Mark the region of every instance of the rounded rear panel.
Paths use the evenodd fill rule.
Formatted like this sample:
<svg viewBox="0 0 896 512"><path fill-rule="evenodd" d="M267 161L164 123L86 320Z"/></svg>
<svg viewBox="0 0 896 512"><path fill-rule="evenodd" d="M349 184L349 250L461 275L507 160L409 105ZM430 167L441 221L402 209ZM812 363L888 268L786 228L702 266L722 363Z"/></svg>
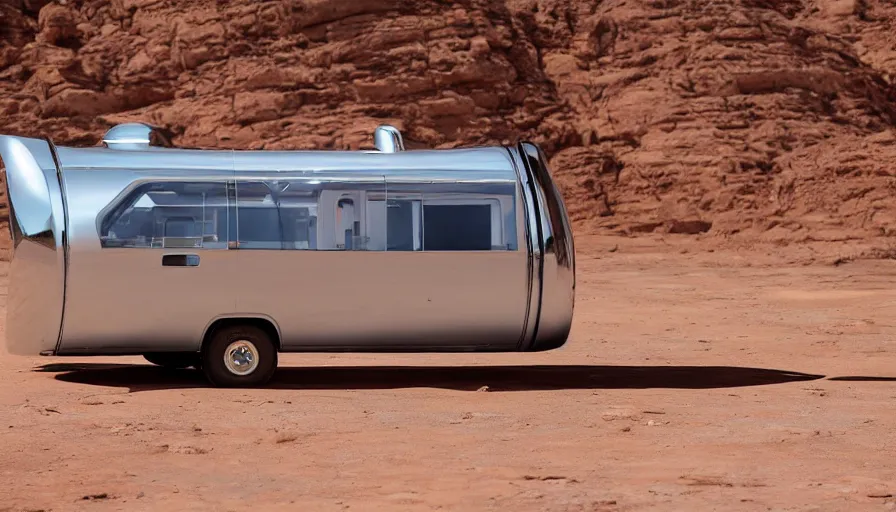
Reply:
<svg viewBox="0 0 896 512"><path fill-rule="evenodd" d="M65 221L63 201L57 169L50 144L44 140L5 136L0 136L0 156L5 167L7 194L9 201L9 224L13 245L8 276L6 343L8 352L15 355L33 355L52 353L56 350L59 339L64 305L65 265Z"/></svg>
<svg viewBox="0 0 896 512"><path fill-rule="evenodd" d="M550 174L545 156L539 147L532 143L524 142L519 144L520 156L533 182L534 200L537 204L538 230L540 257L540 301L534 341L529 345L528 350L537 351L549 350L560 347L566 343L572 325L575 297L575 254L572 230L563 198Z"/></svg>

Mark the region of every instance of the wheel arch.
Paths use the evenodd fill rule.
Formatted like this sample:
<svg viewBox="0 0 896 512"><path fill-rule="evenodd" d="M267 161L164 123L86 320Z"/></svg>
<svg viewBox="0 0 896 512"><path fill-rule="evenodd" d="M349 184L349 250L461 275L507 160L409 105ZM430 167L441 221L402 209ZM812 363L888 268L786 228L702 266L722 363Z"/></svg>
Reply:
<svg viewBox="0 0 896 512"><path fill-rule="evenodd" d="M279 326L275 320L268 315L258 314L242 314L240 315L228 315L218 317L209 322L204 331L201 342L200 351L205 347L215 334L218 331L223 328L236 325L251 325L259 328L265 331L271 338L277 351L280 352L282 347L281 342L281 332Z"/></svg>

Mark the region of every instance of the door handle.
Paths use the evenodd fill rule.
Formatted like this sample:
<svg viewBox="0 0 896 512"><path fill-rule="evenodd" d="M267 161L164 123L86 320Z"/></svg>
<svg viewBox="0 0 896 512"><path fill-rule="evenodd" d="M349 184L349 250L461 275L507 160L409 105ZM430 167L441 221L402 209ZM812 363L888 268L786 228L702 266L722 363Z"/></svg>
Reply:
<svg viewBox="0 0 896 512"><path fill-rule="evenodd" d="M200 257L194 254L167 254L162 256L162 266L194 267L199 265Z"/></svg>

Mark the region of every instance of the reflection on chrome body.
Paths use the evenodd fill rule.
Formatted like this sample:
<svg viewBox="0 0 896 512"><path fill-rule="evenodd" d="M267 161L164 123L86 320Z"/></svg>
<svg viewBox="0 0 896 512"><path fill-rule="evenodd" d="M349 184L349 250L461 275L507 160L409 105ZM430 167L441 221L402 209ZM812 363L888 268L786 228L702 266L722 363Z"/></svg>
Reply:
<svg viewBox="0 0 896 512"><path fill-rule="evenodd" d="M530 142L508 147L405 151L400 132L386 125L375 131L376 151L257 151L191 150L161 147L151 128L140 124L119 126L107 132L102 148L57 148L50 141L0 135L0 153L6 168L14 249L10 273L7 344L12 354L122 354L199 350L217 319L256 318L270 324L281 351L533 351L554 349L566 343L572 319L575 281L574 248L567 213L539 148ZM226 364L239 366L251 362L251 351L241 347Z"/></svg>
<svg viewBox="0 0 896 512"><path fill-rule="evenodd" d="M104 146L111 149L124 150L137 150L146 149L152 146L169 146L170 142L162 136L161 131L142 123L126 123L115 126L106 133L103 139Z"/></svg>
<svg viewBox="0 0 896 512"><path fill-rule="evenodd" d="M0 137L0 154L7 169L6 177L7 195L9 202L9 224L12 237L14 258L10 261L7 309L8 318L6 336L8 352L15 355L33 355L55 351L58 345L62 321L66 270L65 251L65 219L61 190L50 142L42 140L6 137Z"/></svg>
<svg viewBox="0 0 896 512"><path fill-rule="evenodd" d="M531 350L549 350L563 345L567 339L571 325L574 306L575 278L573 237L566 209L561 196L548 171L544 154L538 147L530 143L521 143L518 149L530 176L534 176L535 182L533 187L539 211L541 232L541 294L537 336Z"/></svg>
<svg viewBox="0 0 896 512"><path fill-rule="evenodd" d="M393 127L385 125L378 126L374 133L374 140L376 148L380 151L383 152L393 153L397 151L403 151L404 149L403 139L399 131Z"/></svg>

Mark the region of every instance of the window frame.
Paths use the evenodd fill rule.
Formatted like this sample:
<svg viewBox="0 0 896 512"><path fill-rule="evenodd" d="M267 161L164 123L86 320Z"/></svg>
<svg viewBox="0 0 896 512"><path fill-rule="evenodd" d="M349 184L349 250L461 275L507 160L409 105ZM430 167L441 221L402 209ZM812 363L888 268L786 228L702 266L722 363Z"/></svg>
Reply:
<svg viewBox="0 0 896 512"><path fill-rule="evenodd" d="M319 178L311 176L286 176L274 179L267 177L219 177L190 177L141 179L132 183L98 213L96 222L97 234L102 248L154 249L162 248L207 249L391 252L470 252L519 251L518 233L507 231L517 225L517 219L506 219L508 215L515 214L517 197L512 194L449 192L429 192L430 183L391 182L383 181L383 191L367 189L368 181L361 180L359 191L323 187L314 189L313 200L307 206L282 205L277 195L294 183L299 186L320 184ZM162 237L149 239L146 246L108 244L108 234L115 224L144 197L156 189L166 190L165 185L206 185L212 188L223 187L223 205L215 204L211 220L204 218L198 223L203 227L200 237ZM467 205L489 205L491 214L490 218L492 243L490 249L427 250L425 240L425 211L427 206L462 206ZM274 208L277 213L279 240L276 247L251 247L240 242L240 188L248 184L257 184L265 187L273 200L269 207ZM355 222L359 223L357 237L365 240L361 249L341 247L341 241L336 241L333 247L320 248L322 223L332 206L333 222L337 221L340 200L351 200ZM412 233L414 250L389 250L389 204L393 201L405 201L419 204L419 233ZM308 241L285 241L286 229L283 208L294 208L309 208ZM370 249L368 245L373 233L381 228L371 224L371 204L378 208L380 202L383 209L383 249ZM208 240L204 230L210 221L216 227L217 241ZM217 228L222 208L225 215L225 232L221 234ZM329 204L330 198L322 198L325 192L336 192L336 200ZM176 241L197 239L196 244L180 244ZM272 183L287 182L281 190ZM334 183L343 182L342 177L334 177Z"/></svg>
<svg viewBox="0 0 896 512"><path fill-rule="evenodd" d="M508 251L505 235L505 227L502 219L504 214L500 197L486 197L466 198L460 197L428 199L424 196L421 208L421 223L423 223L425 218L425 209L427 205L438 206L459 206L486 205L490 206L491 242L491 248L486 251ZM444 251L429 251L432 252L484 252L484 250L478 249L470 249L468 250ZM425 236L425 228L423 231L423 251L426 251Z"/></svg>
<svg viewBox="0 0 896 512"><path fill-rule="evenodd" d="M496 193L431 192L427 191L432 185L428 183L394 182L387 182L387 190L382 198L368 199L368 203L375 201L385 202L387 210L386 216L387 228L385 236L386 252L514 252L519 250L519 245L513 241L518 237L517 233L508 230L505 217L515 212L516 195L494 194ZM425 210L427 205L442 206L486 205L490 207L491 249L437 250L426 249L425 241ZM393 201L417 202L420 204L419 233L413 233L415 250L389 250L388 213L388 204ZM511 219L511 227L515 227L517 223L516 219ZM506 211L506 203L510 203L510 212ZM399 187L398 191L393 192L391 186ZM419 240L415 239L419 234Z"/></svg>
<svg viewBox="0 0 896 512"><path fill-rule="evenodd" d="M231 249L344 252L348 251L383 252L379 249L370 249L367 244L369 238L367 231L369 224L366 207L371 201L368 196L385 192L385 181L372 183L382 186L382 190L370 190L369 175L362 175L364 179L354 181L355 176L331 175L324 177L305 174L297 176L288 175L272 179L268 176L254 177L244 177L233 179L233 200L237 229L233 236L237 239L229 244ZM273 202L264 206L277 209L279 243L270 243L279 247L256 247L246 246L247 242L240 241L239 227L241 206L240 187L247 183L263 184L271 194ZM351 233L352 247L345 247L344 243L346 231L341 231L340 203L351 204L352 216ZM294 203L289 196L279 195L292 185L297 189L306 191L307 195L299 195L299 201ZM284 212L293 209L306 209L305 220L292 223L293 215L284 216ZM304 240L286 240L294 237L292 231L301 223L305 228ZM339 186L357 184L357 188ZM250 208L263 207L256 204ZM331 183L336 186L330 187L326 184ZM274 186L275 182L284 186Z"/></svg>
<svg viewBox="0 0 896 512"><path fill-rule="evenodd" d="M199 223L202 227L202 234L198 237L168 237L164 236L147 238L147 245L142 246L128 245L110 245L108 234L127 212L133 209L138 202L155 190L154 187L177 184L186 185L206 185L222 188L224 202L223 207L226 212L230 206L229 192L227 187L230 180L226 178L207 178L184 177L180 178L150 179L137 180L124 189L111 201L97 213L95 224L97 235L101 249L201 249L209 250L220 249L227 249L227 240L222 241L220 233L216 233L217 241L206 240L205 225L208 221L204 215ZM188 244L166 243L178 240L190 240L198 238L198 243ZM167 206L154 203L154 208ZM207 243L216 244L208 247Z"/></svg>
<svg viewBox="0 0 896 512"><path fill-rule="evenodd" d="M233 184L233 206L235 221L235 240L228 244L228 248L242 250L284 250L284 237L283 222L279 200L276 196L279 192L275 192L271 184L274 180L260 178L230 179ZM279 234L279 240L273 241L242 240L240 233L240 209L246 211L256 209L266 208L273 207L277 218L276 230ZM271 203L265 205L263 197L261 204L245 205L241 207L240 188L248 185L261 185L267 190L267 194L271 196ZM254 244L276 244L280 247L254 246Z"/></svg>

